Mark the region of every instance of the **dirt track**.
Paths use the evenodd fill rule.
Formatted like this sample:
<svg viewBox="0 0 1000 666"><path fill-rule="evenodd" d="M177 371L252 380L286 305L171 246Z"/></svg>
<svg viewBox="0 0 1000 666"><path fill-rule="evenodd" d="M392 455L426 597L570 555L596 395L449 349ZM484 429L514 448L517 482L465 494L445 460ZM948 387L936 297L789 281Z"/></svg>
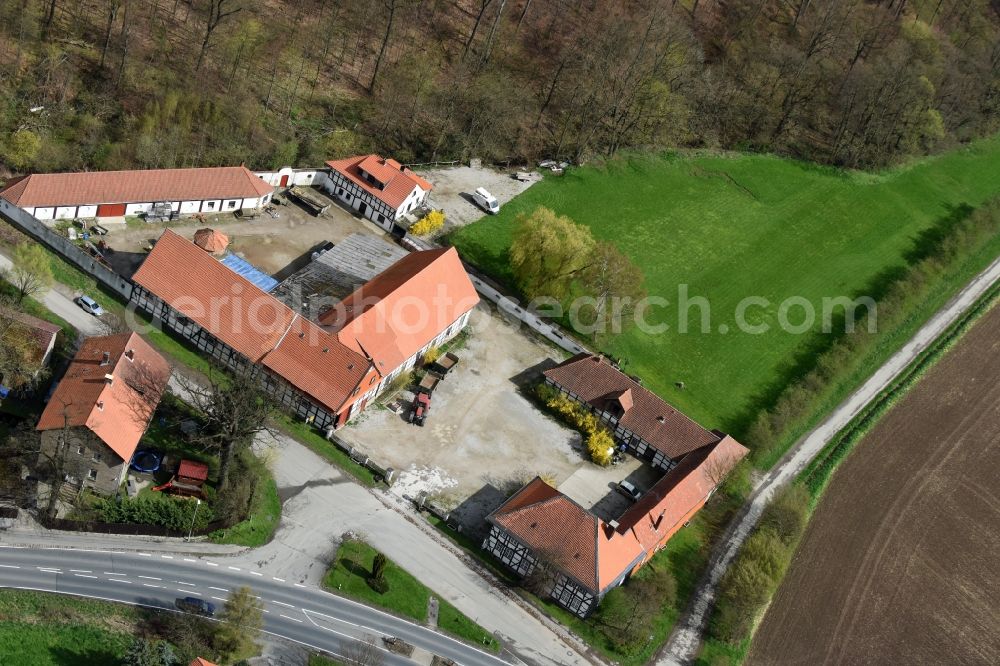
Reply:
<svg viewBox="0 0 1000 666"><path fill-rule="evenodd" d="M997 664L1000 658L1000 490L1000 306L984 317L965 337L865 439L841 467L816 512L788 574L753 641L748 664Z"/></svg>

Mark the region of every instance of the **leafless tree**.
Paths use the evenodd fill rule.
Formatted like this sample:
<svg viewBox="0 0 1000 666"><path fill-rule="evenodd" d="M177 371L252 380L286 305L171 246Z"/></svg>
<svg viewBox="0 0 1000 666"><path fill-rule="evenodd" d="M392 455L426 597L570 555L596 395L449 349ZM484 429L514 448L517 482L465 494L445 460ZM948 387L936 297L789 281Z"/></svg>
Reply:
<svg viewBox="0 0 1000 666"><path fill-rule="evenodd" d="M109 0L108 9L108 18L105 31L104 43L102 49L100 63L99 67L103 70L112 37L112 30L122 4L122 0Z"/></svg>
<svg viewBox="0 0 1000 666"><path fill-rule="evenodd" d="M340 646L341 657L346 665L353 666L381 666L385 663L384 652L378 647L375 636L367 635L360 640L354 641L342 640Z"/></svg>
<svg viewBox="0 0 1000 666"><path fill-rule="evenodd" d="M247 366L226 376L215 374L209 376L207 384L200 384L184 379L179 380L187 400L203 413L206 427L195 437L197 442L220 452L219 491L226 489L233 460L240 451L249 449L258 433L269 430L270 421L276 407L269 396L263 392L252 366Z"/></svg>
<svg viewBox="0 0 1000 666"><path fill-rule="evenodd" d="M369 92L374 89L385 54L390 40L397 11L404 3L400 0L384 0L384 5L388 13L386 23L386 27L378 55L376 59L372 76L368 88Z"/></svg>
<svg viewBox="0 0 1000 666"><path fill-rule="evenodd" d="M195 68L195 72L200 71L213 34L219 26L225 19L242 11L242 7L238 7L227 8L227 6L235 0L208 0L207 14L206 18L204 35Z"/></svg>

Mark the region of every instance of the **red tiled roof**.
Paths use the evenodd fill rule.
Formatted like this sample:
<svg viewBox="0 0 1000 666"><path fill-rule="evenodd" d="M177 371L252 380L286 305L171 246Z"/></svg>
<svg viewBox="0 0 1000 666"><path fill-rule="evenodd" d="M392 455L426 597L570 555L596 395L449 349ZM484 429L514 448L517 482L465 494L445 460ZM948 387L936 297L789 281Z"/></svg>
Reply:
<svg viewBox="0 0 1000 666"><path fill-rule="evenodd" d="M415 188L420 187L424 192L429 192L433 185L408 168L404 167L394 160L387 160L375 154L357 156L326 162L327 166L339 172L366 191L387 204L394 209L398 209ZM374 186L360 176L361 169L370 174L384 186L380 189Z"/></svg>
<svg viewBox="0 0 1000 666"><path fill-rule="evenodd" d="M258 198L272 192L273 188L243 166L200 168L42 174L31 174L12 182L0 192L0 197L21 208L28 208L67 205L92 205L106 203L130 203L241 198Z"/></svg>
<svg viewBox="0 0 1000 666"><path fill-rule="evenodd" d="M594 592L602 591L638 562L644 554L641 546L631 534L620 534L612 530L598 518L537 477L490 515L489 520L516 537L536 554L548 559L557 567Z"/></svg>
<svg viewBox="0 0 1000 666"><path fill-rule="evenodd" d="M718 440L719 436L709 431L614 367L605 359L599 356L581 353L544 372L545 376L599 410L603 410L611 402L617 402L625 411L619 420L621 425L630 430L668 457L675 460L694 450Z"/></svg>
<svg viewBox="0 0 1000 666"><path fill-rule="evenodd" d="M301 317L276 298L264 292L176 233L166 229L134 276L134 281L201 326L222 342L256 363L261 363L329 409L338 411L370 368L370 364L365 357L341 344L337 337Z"/></svg>
<svg viewBox="0 0 1000 666"><path fill-rule="evenodd" d="M721 480L749 451L728 435L715 443L703 447L686 455L675 468L668 472L619 518L619 532L632 532L645 549L650 552L655 550L690 518L693 513L706 501L710 493Z"/></svg>
<svg viewBox="0 0 1000 666"><path fill-rule="evenodd" d="M321 323L337 331L338 338L345 345L374 359L380 373L387 374L425 346L478 302L479 298L454 248L415 252L403 258L348 296L335 308L320 317Z"/></svg>
<svg viewBox="0 0 1000 666"><path fill-rule="evenodd" d="M205 659L200 657L196 657L188 666L215 666L217 665Z"/></svg>
<svg viewBox="0 0 1000 666"><path fill-rule="evenodd" d="M0 318L7 318L18 322L28 328L35 341L38 361L42 359L53 343L53 341L61 330L59 326L15 310L3 309L0 312Z"/></svg>
<svg viewBox="0 0 1000 666"><path fill-rule="evenodd" d="M134 276L132 280L154 294L173 308L197 323L220 340L254 362L258 362L278 342L295 316L291 309L218 261L186 239L168 229L164 231Z"/></svg>
<svg viewBox="0 0 1000 666"><path fill-rule="evenodd" d="M147 427L169 378L170 369L166 361L136 333L126 333L112 336L87 338L83 343L49 401L37 425L39 431L58 429L65 427L88 427L124 461L129 461ZM105 375L111 375L113 379L109 385ZM126 354L129 350L133 353L131 361ZM106 353L109 362L102 365Z"/></svg>
<svg viewBox="0 0 1000 666"><path fill-rule="evenodd" d="M207 252L216 253L222 252L228 247L230 240L226 234L210 228L204 228L196 231L193 237L194 244Z"/></svg>
<svg viewBox="0 0 1000 666"><path fill-rule="evenodd" d="M204 481L208 479L209 467L204 463L185 459L181 461L178 467L177 476L180 477Z"/></svg>
<svg viewBox="0 0 1000 666"><path fill-rule="evenodd" d="M280 342L262 360L263 365L311 396L321 404L336 412L340 410L372 366L367 358L340 343L337 337L301 316L297 316Z"/></svg>

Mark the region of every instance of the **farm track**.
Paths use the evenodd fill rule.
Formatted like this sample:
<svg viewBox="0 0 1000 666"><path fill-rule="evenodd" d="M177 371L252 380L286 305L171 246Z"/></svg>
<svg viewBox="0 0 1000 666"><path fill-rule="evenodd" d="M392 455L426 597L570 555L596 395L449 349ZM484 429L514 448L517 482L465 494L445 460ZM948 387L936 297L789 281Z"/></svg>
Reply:
<svg viewBox="0 0 1000 666"><path fill-rule="evenodd" d="M997 455L1000 435L1000 308L994 308L882 419L841 466L817 508L788 573L754 639L748 659L749 664L849 664L853 663L960 664L1000 663L1000 603L1000 572L994 563L1000 548L1000 459Z"/></svg>

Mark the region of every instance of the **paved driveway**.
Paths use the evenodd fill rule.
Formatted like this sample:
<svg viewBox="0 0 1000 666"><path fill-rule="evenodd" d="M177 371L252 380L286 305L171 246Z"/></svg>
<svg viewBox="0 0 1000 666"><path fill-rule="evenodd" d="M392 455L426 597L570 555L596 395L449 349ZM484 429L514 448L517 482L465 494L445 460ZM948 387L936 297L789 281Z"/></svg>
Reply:
<svg viewBox="0 0 1000 666"><path fill-rule="evenodd" d="M66 321L82 333L86 335L98 335L102 334L102 328L97 318L83 311L74 301L69 289L58 284L56 287L34 297L43 303L46 308ZM5 270L12 267L12 263L6 255L0 254L0 270Z"/></svg>

